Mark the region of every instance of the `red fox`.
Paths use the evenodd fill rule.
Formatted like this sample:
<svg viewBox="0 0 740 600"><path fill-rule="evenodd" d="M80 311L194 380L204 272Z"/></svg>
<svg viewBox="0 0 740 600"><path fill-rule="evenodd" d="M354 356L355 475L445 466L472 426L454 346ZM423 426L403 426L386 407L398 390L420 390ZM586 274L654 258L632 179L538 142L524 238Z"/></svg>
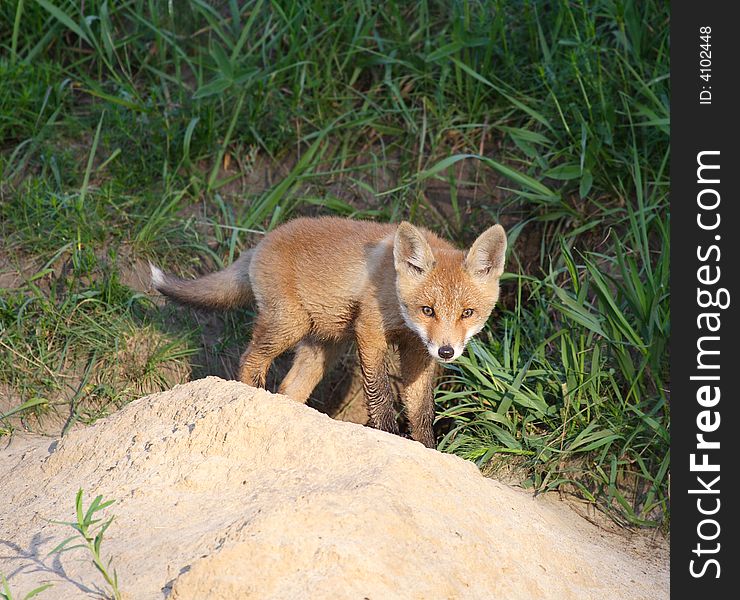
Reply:
<svg viewBox="0 0 740 600"><path fill-rule="evenodd" d="M332 217L298 218L276 228L224 270L189 281L166 274L151 264L153 287L180 303L211 309L228 309L255 300L258 312L250 344L240 359L239 380L263 388L272 359L295 347L294 363L280 386L279 392L304 403L349 340L356 340L370 425L388 432L399 433L385 358L389 347L398 347L403 387L403 398L412 438L431 448L436 446L432 426L434 415L433 386L437 362L451 362L460 356L468 340L482 329L499 296L499 279L503 272L507 242L503 227L494 224L478 237L466 254L432 233L409 223L381 224Z"/></svg>

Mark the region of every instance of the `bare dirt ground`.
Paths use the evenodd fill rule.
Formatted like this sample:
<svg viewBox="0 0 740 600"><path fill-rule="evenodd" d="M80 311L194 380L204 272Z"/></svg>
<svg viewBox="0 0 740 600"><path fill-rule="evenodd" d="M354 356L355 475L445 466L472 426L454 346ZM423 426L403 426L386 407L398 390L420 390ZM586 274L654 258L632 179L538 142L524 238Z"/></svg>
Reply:
<svg viewBox="0 0 740 600"><path fill-rule="evenodd" d="M76 429L62 439L17 435L0 450L0 477L3 500L0 510L0 571L7 577L14 594L20 597L43 582L55 584L39 598L96 598L109 591L83 548L50 557L49 552L73 530L51 521L73 521L75 494L80 487L85 489L85 506L98 494L117 501L104 512L116 516L103 541L102 555L116 569L125 599L172 598L502 598L655 599L668 597L668 556L665 542L612 532L591 523L555 497L538 497L482 476L473 464L402 438L331 418L286 398L240 384L210 377L135 401L116 414L90 427Z"/></svg>

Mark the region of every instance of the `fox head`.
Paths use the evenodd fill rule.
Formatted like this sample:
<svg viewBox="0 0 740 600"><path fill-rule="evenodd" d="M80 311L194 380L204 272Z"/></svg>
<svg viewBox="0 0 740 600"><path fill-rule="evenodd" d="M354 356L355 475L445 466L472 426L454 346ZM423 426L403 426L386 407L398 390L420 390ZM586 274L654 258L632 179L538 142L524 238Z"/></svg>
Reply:
<svg viewBox="0 0 740 600"><path fill-rule="evenodd" d="M494 225L480 235L467 252L445 248L432 248L422 232L408 222L402 222L397 229L394 242L394 262L396 273L396 289L401 313L407 326L418 334L432 357L443 362L450 362L461 355L469 339L482 329L498 298L500 277L503 273L507 243L506 235L501 225Z"/></svg>

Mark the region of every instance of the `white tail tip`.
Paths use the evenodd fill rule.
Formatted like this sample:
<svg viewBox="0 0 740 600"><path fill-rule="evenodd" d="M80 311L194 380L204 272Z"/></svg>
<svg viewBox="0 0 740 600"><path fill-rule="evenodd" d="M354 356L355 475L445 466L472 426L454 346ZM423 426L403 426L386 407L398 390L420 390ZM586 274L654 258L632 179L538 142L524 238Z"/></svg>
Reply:
<svg viewBox="0 0 740 600"><path fill-rule="evenodd" d="M150 262L149 264L151 272L151 279L153 287L159 288L165 285L166 277L162 270Z"/></svg>

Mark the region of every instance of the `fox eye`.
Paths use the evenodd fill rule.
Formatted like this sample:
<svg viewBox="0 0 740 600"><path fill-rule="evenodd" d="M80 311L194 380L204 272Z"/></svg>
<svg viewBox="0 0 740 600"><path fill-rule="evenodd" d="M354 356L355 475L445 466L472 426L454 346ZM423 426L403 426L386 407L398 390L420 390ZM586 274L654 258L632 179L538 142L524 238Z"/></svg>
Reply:
<svg viewBox="0 0 740 600"><path fill-rule="evenodd" d="M428 317L433 317L435 316L435 312L433 308L428 306L423 306L421 309L424 315Z"/></svg>
<svg viewBox="0 0 740 600"><path fill-rule="evenodd" d="M472 315L474 311L470 308L467 308L462 311L461 316L462 319L468 318Z"/></svg>

